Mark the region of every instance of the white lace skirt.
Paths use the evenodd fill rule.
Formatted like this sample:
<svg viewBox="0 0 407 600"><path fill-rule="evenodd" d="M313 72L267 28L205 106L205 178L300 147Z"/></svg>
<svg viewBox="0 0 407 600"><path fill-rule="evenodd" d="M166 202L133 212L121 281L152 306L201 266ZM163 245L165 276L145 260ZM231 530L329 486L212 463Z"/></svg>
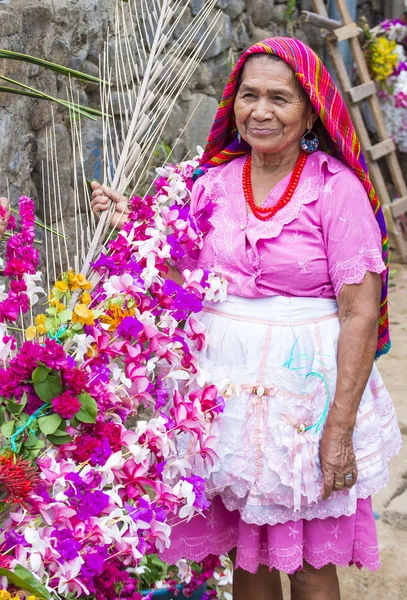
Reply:
<svg viewBox="0 0 407 600"><path fill-rule="evenodd" d="M228 510L238 509L244 522L259 525L354 514L358 498L367 498L385 486L388 480L388 461L401 448L401 436L392 402L375 365L361 400L353 437L359 475L355 486L333 494L327 501L320 500L323 481L318 452L325 419L334 397L337 374L337 344L340 328L335 300L315 298L297 298L275 297L251 299L232 296L220 304L207 304L199 319L207 326L209 345L201 354L202 366L211 373L213 381L227 398L225 411L214 420L211 429L218 458L212 467L204 467L195 453L195 472L206 478L208 497L220 496Z"/></svg>

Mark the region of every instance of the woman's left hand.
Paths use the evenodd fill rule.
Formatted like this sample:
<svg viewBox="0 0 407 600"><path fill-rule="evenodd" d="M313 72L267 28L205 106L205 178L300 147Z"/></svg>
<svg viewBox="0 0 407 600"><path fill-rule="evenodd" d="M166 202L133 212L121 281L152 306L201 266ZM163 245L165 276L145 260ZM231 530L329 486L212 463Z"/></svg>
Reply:
<svg viewBox="0 0 407 600"><path fill-rule="evenodd" d="M357 477L357 470L352 438L354 431L338 426L327 424L321 439L319 452L321 467L323 473L324 481L322 499L327 500L330 496L332 492L346 488L350 489L355 484ZM352 473L352 478L346 476Z"/></svg>

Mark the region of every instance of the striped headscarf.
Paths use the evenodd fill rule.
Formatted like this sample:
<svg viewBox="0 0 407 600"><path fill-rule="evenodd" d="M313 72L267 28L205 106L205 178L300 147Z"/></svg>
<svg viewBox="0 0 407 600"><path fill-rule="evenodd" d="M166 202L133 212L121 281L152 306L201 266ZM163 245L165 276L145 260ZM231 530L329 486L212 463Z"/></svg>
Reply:
<svg viewBox="0 0 407 600"><path fill-rule="evenodd" d="M254 45L242 54L230 76L217 112L196 176L203 174L207 169L224 163L249 152L250 146L245 142L238 143L237 130L234 117L234 103L239 78L246 60L250 56L257 53L274 54L284 60L293 70L319 117L314 125L313 130L318 136L321 149L339 159L356 173L366 190L382 234L382 256L387 269L386 281L383 285L380 306L380 317L376 358L390 350L390 342L388 322L388 239L385 221L379 200L372 185L358 139L345 104L332 78L319 58L310 48L300 41L292 38L278 37L265 40Z"/></svg>

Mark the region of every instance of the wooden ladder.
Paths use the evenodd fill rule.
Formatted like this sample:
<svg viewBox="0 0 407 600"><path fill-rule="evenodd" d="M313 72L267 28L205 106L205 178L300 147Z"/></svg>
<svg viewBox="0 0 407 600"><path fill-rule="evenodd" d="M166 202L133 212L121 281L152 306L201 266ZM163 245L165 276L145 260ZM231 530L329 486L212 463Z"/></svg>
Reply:
<svg viewBox="0 0 407 600"><path fill-rule="evenodd" d="M359 28L353 21L347 5L346 0L335 0L342 22L327 18L328 14L323 0L312 0L314 13L303 11L305 21L331 32L326 35L325 40L340 86L343 97L349 111L367 163L372 183L381 202L392 246L398 254L402 262L407 262L407 243L397 222L397 218L407 212L407 186L397 157L395 144L390 137L385 124L377 96L375 82L371 79L359 39ZM338 46L338 42L349 40L351 50L361 84L353 87ZM376 126L379 142L372 145L359 103L366 99ZM385 157L398 199L392 202L378 160Z"/></svg>

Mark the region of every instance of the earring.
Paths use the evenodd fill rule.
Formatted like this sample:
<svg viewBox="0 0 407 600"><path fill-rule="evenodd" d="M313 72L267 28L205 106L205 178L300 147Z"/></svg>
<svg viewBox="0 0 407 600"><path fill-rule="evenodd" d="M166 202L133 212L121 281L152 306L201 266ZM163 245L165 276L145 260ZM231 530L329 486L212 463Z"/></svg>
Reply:
<svg viewBox="0 0 407 600"><path fill-rule="evenodd" d="M311 153L318 149L319 144L319 140L316 134L309 129L308 129L301 139L301 146L302 150L308 153Z"/></svg>
<svg viewBox="0 0 407 600"><path fill-rule="evenodd" d="M239 145L241 142L241 135L239 130L237 136L238 141Z"/></svg>

